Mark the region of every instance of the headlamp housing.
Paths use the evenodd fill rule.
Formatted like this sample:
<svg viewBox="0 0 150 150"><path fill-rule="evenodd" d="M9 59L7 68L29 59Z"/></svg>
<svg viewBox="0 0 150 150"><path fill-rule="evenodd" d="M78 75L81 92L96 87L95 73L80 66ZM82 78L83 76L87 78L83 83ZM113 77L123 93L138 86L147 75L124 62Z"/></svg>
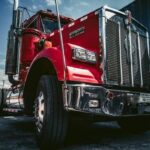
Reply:
<svg viewBox="0 0 150 150"><path fill-rule="evenodd" d="M83 62L87 62L95 64L97 63L97 60L96 53L88 50L86 49L76 47L74 48L73 49L73 54L72 58L75 60L82 61Z"/></svg>

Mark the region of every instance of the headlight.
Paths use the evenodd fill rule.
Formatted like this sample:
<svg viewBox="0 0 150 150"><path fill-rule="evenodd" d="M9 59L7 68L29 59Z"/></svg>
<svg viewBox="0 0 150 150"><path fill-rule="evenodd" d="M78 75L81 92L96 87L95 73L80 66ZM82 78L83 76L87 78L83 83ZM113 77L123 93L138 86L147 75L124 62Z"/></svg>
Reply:
<svg viewBox="0 0 150 150"><path fill-rule="evenodd" d="M85 52L87 53L87 59L89 62L96 63L97 62L96 58L96 54L93 52L89 51Z"/></svg>
<svg viewBox="0 0 150 150"><path fill-rule="evenodd" d="M94 64L97 62L96 56L96 53L85 49L79 48L73 48L73 59L85 62L95 63Z"/></svg>

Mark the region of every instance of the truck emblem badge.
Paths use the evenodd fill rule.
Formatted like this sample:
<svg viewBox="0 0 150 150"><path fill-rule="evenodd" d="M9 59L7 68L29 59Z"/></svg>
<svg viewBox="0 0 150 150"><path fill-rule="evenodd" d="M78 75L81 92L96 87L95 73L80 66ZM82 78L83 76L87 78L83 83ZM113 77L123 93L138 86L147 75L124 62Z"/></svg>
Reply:
<svg viewBox="0 0 150 150"><path fill-rule="evenodd" d="M80 27L82 28L79 28L70 33L69 36L71 38L73 38L84 33L85 31L85 27Z"/></svg>

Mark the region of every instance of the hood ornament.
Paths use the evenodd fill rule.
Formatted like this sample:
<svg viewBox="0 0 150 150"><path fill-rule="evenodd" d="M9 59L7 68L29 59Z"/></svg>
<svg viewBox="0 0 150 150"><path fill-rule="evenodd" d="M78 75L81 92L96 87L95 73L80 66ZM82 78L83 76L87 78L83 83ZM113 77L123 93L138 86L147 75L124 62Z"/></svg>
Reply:
<svg viewBox="0 0 150 150"><path fill-rule="evenodd" d="M131 11L127 10L125 12L126 16L125 21L125 25L129 26L132 22L132 16Z"/></svg>

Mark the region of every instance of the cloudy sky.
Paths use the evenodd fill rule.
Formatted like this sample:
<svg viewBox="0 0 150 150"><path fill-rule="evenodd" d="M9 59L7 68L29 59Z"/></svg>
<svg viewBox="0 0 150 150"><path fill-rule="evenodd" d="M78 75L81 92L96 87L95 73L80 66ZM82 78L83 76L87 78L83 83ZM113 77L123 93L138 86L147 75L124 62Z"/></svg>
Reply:
<svg viewBox="0 0 150 150"><path fill-rule="evenodd" d="M66 16L67 16L71 17L75 19L79 17L104 5L107 5L117 9L119 9L132 2L134 0L57 0L59 1L59 5L60 13ZM2 79L6 80L6 76L4 76L4 71L5 57L7 42L7 35L9 27L11 23L12 8L13 0L0 0L0 8L1 6L0 13L0 87L2 83L1 81L4 80ZM32 13L31 14L41 9L51 9L54 13L55 11L55 9L54 4L55 6L54 0L20 0L20 5L26 7L32 11Z"/></svg>

